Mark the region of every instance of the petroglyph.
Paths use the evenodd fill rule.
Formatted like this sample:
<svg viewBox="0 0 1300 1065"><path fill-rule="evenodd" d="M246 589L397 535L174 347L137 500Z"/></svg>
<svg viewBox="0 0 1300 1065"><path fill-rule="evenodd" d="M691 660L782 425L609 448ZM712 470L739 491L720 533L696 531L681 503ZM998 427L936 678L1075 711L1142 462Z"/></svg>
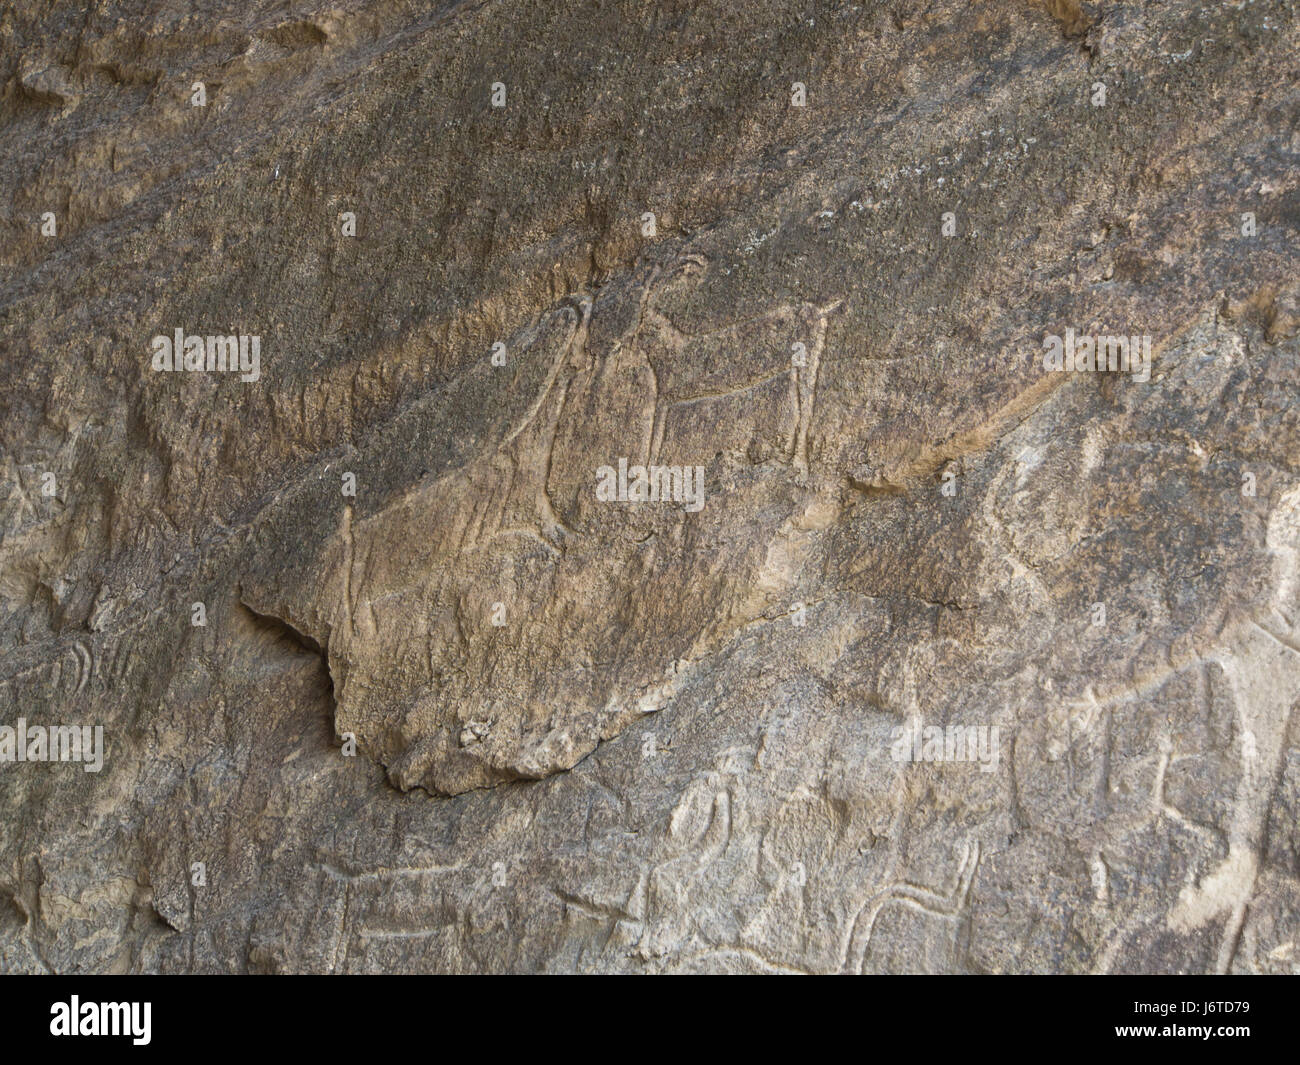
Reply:
<svg viewBox="0 0 1300 1065"><path fill-rule="evenodd" d="M970 891L976 877L980 860L980 847L978 841L970 840L965 844L959 863L954 884L947 892L940 892L905 880L895 881L862 904L848 923L842 940L840 972L860 973L870 948L872 936L881 913L891 902L958 924L968 915Z"/></svg>
<svg viewBox="0 0 1300 1065"><path fill-rule="evenodd" d="M699 334L686 334L652 306L645 310L635 341L651 370L654 387L653 419L645 465L658 464L663 458L666 435L689 434L689 427L703 419L740 420L740 412L758 409L777 416L786 429L782 458L806 473L808 466L808 434L813 417L819 368L831 315L843 304L838 300L825 305L784 304L758 317ZM785 383L784 394L767 386Z"/></svg>
<svg viewBox="0 0 1300 1065"><path fill-rule="evenodd" d="M1300 699L1300 631L1292 620L1300 603L1296 594L1300 584L1300 488L1300 484L1283 493L1268 519L1266 543L1273 556L1274 595L1263 616L1236 620L1214 658L1229 679L1242 739L1241 772L1228 830L1229 855L1194 887L1185 887L1168 919L1171 928L1189 933L1220 917L1227 918L1215 963L1216 972L1227 973L1237 949L1246 912L1255 892L1269 811L1282 766L1290 723Z"/></svg>
<svg viewBox="0 0 1300 1065"><path fill-rule="evenodd" d="M644 915L644 929L636 948L640 956L647 959L661 955L679 946L689 936L690 908L684 904L697 881L706 870L721 858L732 838L737 779L744 770L738 760L739 752L726 752L722 756L717 770L707 773L688 786L669 817L663 850L666 856L658 860L644 881L644 901L637 907Z"/></svg>

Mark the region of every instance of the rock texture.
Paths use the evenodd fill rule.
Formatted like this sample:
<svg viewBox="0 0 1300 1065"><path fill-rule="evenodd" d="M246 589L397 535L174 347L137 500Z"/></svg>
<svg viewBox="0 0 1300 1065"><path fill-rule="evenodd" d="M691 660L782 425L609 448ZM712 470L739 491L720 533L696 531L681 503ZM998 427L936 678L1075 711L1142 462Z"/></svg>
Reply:
<svg viewBox="0 0 1300 1065"><path fill-rule="evenodd" d="M0 761L0 968L6 971L1296 972L1300 961L1300 14L1293 0L1230 3L919 0L840 2L181 2L31 0L0 16L0 724L103 726L102 771L66 762ZM259 336L258 379L227 372L155 372L153 337ZM1045 370L1045 336L1149 336L1150 375ZM699 503L602 499L599 468L702 468ZM926 728L975 730L982 758L930 751Z"/></svg>

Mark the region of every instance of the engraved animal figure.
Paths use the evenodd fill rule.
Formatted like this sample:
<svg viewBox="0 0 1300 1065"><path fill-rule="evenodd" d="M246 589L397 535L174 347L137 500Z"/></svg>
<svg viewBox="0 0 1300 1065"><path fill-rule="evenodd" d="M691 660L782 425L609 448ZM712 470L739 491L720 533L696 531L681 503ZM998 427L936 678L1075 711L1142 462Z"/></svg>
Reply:
<svg viewBox="0 0 1300 1065"><path fill-rule="evenodd" d="M670 816L666 842L669 857L657 864L647 876L645 891L645 930L637 946L637 954L646 959L663 955L681 946L688 937L694 907L687 902L687 896L700 876L723 856L731 840L735 810L736 781L733 773L726 771L732 764L725 755L719 770L707 773L689 785Z"/></svg>
<svg viewBox="0 0 1300 1065"><path fill-rule="evenodd" d="M954 888L944 893L905 880L895 881L863 903L848 923L842 947L841 972L861 973L879 915L887 905L894 903L956 923L968 917L970 891L976 875L980 859L979 841L971 840L964 847Z"/></svg>
<svg viewBox="0 0 1300 1065"><path fill-rule="evenodd" d="M757 392L763 385L785 378L789 385L789 409L794 413L785 444L785 460L806 471L808 463L807 440L815 399L818 373L830 315L842 305L840 299L823 305L806 302L783 304L759 316L694 335L682 330L647 299L635 339L650 368L655 395L650 441L645 460L647 465L659 463L671 420L690 412L708 418L701 408ZM692 257L664 285L699 271L702 261Z"/></svg>

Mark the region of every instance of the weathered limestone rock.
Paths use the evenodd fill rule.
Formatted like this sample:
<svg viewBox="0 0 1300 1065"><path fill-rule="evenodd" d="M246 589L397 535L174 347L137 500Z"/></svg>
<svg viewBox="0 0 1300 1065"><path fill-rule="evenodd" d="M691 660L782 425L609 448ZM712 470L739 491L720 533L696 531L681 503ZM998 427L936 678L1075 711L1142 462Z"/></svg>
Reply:
<svg viewBox="0 0 1300 1065"><path fill-rule="evenodd" d="M83 5L39 0L0 13L0 969L5 971L1296 972L1300 958L1300 16L1287 0L1234 5L927 0L811 4L348 3ZM156 369L154 337L166 337L175 369ZM102 768L88 773L94 726L103 728ZM231 360L257 337L257 372Z"/></svg>

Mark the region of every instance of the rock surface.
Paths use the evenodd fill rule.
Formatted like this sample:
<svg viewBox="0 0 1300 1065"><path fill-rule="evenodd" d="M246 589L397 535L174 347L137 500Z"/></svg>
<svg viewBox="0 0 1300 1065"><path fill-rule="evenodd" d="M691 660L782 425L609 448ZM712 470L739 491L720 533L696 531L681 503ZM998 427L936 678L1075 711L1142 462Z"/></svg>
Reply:
<svg viewBox="0 0 1300 1065"><path fill-rule="evenodd" d="M1300 14L1291 0L1233 3L914 0L850 3L268 3L32 0L0 15L0 724L103 726L104 765L0 761L0 970L9 971L1296 972L1300 965ZM1052 372L1043 363L1047 336L1149 336L1151 372ZM154 336L258 336L254 373L154 371ZM599 487L619 465L678 467L677 500L609 500Z"/></svg>

